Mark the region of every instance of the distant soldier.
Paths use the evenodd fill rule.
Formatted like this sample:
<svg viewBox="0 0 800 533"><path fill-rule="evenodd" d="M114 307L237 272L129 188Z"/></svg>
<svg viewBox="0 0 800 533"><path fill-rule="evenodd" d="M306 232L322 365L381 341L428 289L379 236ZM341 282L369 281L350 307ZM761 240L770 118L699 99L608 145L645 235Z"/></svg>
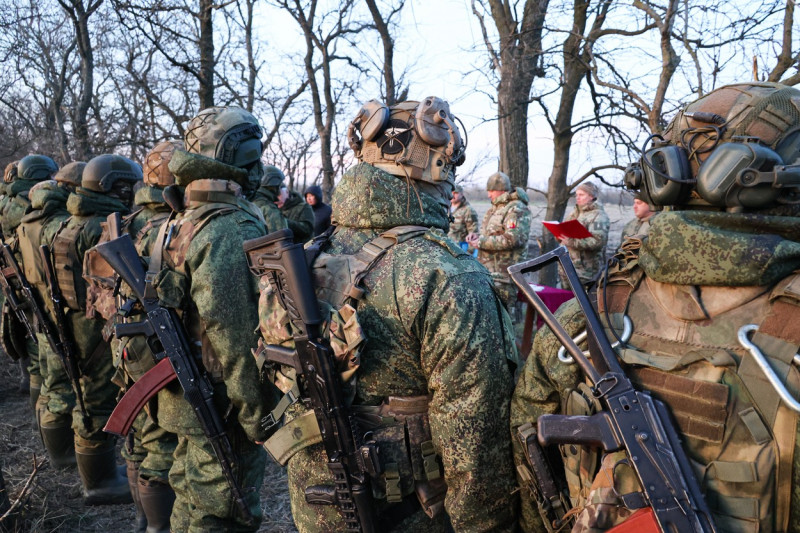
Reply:
<svg viewBox="0 0 800 533"><path fill-rule="evenodd" d="M625 225L621 234L621 242L630 236L641 235L646 235L649 230L651 218L655 213L647 202L643 200L641 194L637 193L634 198L633 205L634 218Z"/></svg>
<svg viewBox="0 0 800 533"><path fill-rule="evenodd" d="M310 205L313 210L315 219L314 226L314 237L321 234L331 226L331 206L327 204L323 201L323 196L321 188L317 185L310 185L304 192L306 202Z"/></svg>
<svg viewBox="0 0 800 533"><path fill-rule="evenodd" d="M49 292L39 249L41 245L51 245L54 237L63 222L70 216L66 206L68 198L80 184L85 162L72 162L59 169L54 179L39 182L30 189L31 211L23 217L17 231L20 255L26 277L46 309L50 308ZM46 336L40 330L37 334L38 341L41 382L41 392L36 404L36 413L41 437L53 467L62 468L75 465L74 438L71 413L67 412L59 416L44 416L50 398L49 387L71 389L71 384L67 378L61 360L54 354ZM50 371L49 364L57 364L56 368Z"/></svg>
<svg viewBox="0 0 800 533"><path fill-rule="evenodd" d="M508 267L525 259L529 240L531 215L528 206L528 196L523 188L512 188L510 178L504 173L498 172L489 177L487 184L487 194L492 204L484 217L481 227L480 235L473 233L468 234L467 243L478 250L478 259L491 273L497 290L509 311L516 300L517 290L506 271Z"/></svg>
<svg viewBox="0 0 800 533"><path fill-rule="evenodd" d="M455 242L459 244L466 243L467 234L473 233L477 234L479 232L478 215L465 196L461 185L456 185L450 201L450 214L452 218L450 224L448 236ZM473 248L469 247L467 251L472 254Z"/></svg>
<svg viewBox="0 0 800 533"><path fill-rule="evenodd" d="M298 192L284 188L286 197L280 198L278 206L281 212L286 219L289 228L293 233L295 242L306 242L313 236L315 220L314 212L311 206L305 202ZM265 168L265 174L271 174L280 175L282 184L286 178L282 171L276 167L268 165Z"/></svg>
<svg viewBox="0 0 800 533"><path fill-rule="evenodd" d="M111 381L115 371L109 344L103 336L104 323L86 315L87 285L82 276L84 256L88 250L98 242L102 232L102 224L110 213L128 214L134 197L134 186L142 180L141 166L122 156L107 154L90 159L83 171L81 185L67 199L67 209L71 215L56 232L51 249L58 285L67 305L66 319L77 353L78 365L82 372L80 379L84 405L88 415L84 417L69 381L64 379L56 380L56 372L64 370L56 356L48 357L48 372L52 380L62 386L48 386L49 399L47 409L42 415L42 423L62 419L72 413L72 424L75 434L75 454L83 488L84 501L88 505L127 503L132 501L127 479L117 471L115 447L116 439L102 430L115 405L118 388Z"/></svg>
<svg viewBox="0 0 800 533"><path fill-rule="evenodd" d="M283 185L284 177L282 171L273 166L264 166L264 174L260 182L260 185L250 200L253 203L258 206L261 211L266 224L267 232L273 232L288 227L288 221L276 204L279 198L280 192Z"/></svg>
<svg viewBox="0 0 800 533"><path fill-rule="evenodd" d="M154 533L165 533L169 531L171 510L176 495L169 485L168 474L173 462L173 454L177 444L177 435L167 431L158 425L158 400L153 398L135 420L128 441L122 449L122 455L126 462L129 487L136 508L135 531ZM147 338L135 336L118 339L112 337L114 323L135 322L141 319L135 312L124 310L118 312L118 303L125 306L132 295L127 294L125 284L119 287L119 302L116 295L117 279L109 266L92 247L87 253L84 262L84 278L89 284L87 292L87 314L105 322L104 338L110 342L116 371L113 382L126 390L156 364ZM155 240L162 225L167 222L172 211L164 196L164 188L174 184L175 180L168 167L174 152L183 149L183 141L160 142L145 156L143 172L144 185L135 192L134 203L138 208L122 220L119 231L130 235L140 255L149 259L151 243ZM114 237L107 224L98 245Z"/></svg>
<svg viewBox="0 0 800 533"><path fill-rule="evenodd" d="M597 278L603 266L605 257L604 253L608 238L610 224L609 219L602 205L598 200L598 188L594 183L584 182L578 185L575 195L576 199L575 209L564 219L569 220L577 219L593 236L581 239L567 238L561 239L561 244L567 247L571 259L574 263L580 279L584 285L590 284ZM563 288L568 288L566 280L562 277Z"/></svg>

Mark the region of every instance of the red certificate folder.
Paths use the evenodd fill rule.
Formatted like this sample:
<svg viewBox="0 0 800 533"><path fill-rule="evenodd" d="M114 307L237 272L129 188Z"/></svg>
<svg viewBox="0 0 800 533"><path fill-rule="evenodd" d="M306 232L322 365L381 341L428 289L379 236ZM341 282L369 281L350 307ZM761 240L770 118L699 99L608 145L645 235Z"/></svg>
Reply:
<svg viewBox="0 0 800 533"><path fill-rule="evenodd" d="M571 238L580 239L592 237L592 235L585 226L583 226L578 220L575 219L564 222L548 221L543 221L542 223L556 238L558 240L565 238Z"/></svg>

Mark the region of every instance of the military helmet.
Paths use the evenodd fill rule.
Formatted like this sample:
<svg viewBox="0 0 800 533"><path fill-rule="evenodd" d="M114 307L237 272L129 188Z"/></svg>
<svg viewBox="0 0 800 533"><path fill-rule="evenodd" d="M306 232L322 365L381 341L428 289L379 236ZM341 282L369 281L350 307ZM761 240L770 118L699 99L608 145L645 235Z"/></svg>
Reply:
<svg viewBox="0 0 800 533"><path fill-rule="evenodd" d="M65 165L58 171L54 177L56 182L76 187L81 185L81 183L83 172L87 164L86 162L77 162L71 162Z"/></svg>
<svg viewBox="0 0 800 533"><path fill-rule="evenodd" d="M175 177L169 170L168 166L173 154L177 150L184 150L184 145L183 141L177 140L170 140L161 142L151 149L145 158L143 168L143 179L145 184L152 187L164 188L175 183Z"/></svg>
<svg viewBox="0 0 800 533"><path fill-rule="evenodd" d="M50 179L58 170L58 166L53 159L47 156L38 154L33 154L25 157L20 160L17 167L17 172L20 179L39 181Z"/></svg>
<svg viewBox="0 0 800 533"><path fill-rule="evenodd" d="M208 157L229 165L241 168L250 168L255 163L260 160L263 149L261 138L263 134L258 121L254 116L243 108L234 106L219 107L206 108L190 121L186 129L184 140L186 151Z"/></svg>
<svg viewBox="0 0 800 533"><path fill-rule="evenodd" d="M18 175L18 166L19 160L7 164L4 170L4 174L3 179L4 183L10 183L14 181Z"/></svg>
<svg viewBox="0 0 800 533"><path fill-rule="evenodd" d="M496 172L488 178L487 183L487 191L511 191L511 183L510 179L508 175L502 172Z"/></svg>
<svg viewBox="0 0 800 533"><path fill-rule="evenodd" d="M456 118L451 114L448 103L438 97L429 97L421 101L405 101L389 107L376 100L371 100L364 105L348 127L348 141L358 159L394 175L435 184L446 182L453 184L456 166L463 164L466 145L456 124Z"/></svg>
<svg viewBox="0 0 800 533"><path fill-rule="evenodd" d="M769 208L781 204L800 203L800 166L796 166L800 161L800 90L776 83L749 82L722 87L689 104L674 117L662 134L651 135L643 146L640 160L628 166L625 177L625 187L640 191L644 201L654 206L711 206L732 211Z"/></svg>
<svg viewBox="0 0 800 533"><path fill-rule="evenodd" d="M261 187L280 187L285 180L285 175L279 168L272 165L265 165L264 170L264 174L260 182Z"/></svg>
<svg viewBox="0 0 800 533"><path fill-rule="evenodd" d="M85 167L82 176L81 187L93 191L108 194L126 200L131 196L133 187L137 182L141 182L143 178L142 168L135 162L123 156L114 154L104 154L92 158Z"/></svg>

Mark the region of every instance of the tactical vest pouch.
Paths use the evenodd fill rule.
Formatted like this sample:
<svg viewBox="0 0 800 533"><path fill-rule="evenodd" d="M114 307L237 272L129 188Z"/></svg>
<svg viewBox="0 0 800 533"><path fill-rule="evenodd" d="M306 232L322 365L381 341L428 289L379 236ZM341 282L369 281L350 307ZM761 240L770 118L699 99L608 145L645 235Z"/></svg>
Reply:
<svg viewBox="0 0 800 533"><path fill-rule="evenodd" d="M184 274L177 271L165 268L156 274L153 285L157 292L159 302L162 306L174 309L184 310L187 302L188 279Z"/></svg>
<svg viewBox="0 0 800 533"><path fill-rule="evenodd" d="M69 309L80 311L85 310L86 300L86 284L82 277L83 267L83 258L79 256L77 248L77 239L86 223L70 226L63 226L56 236L53 245L54 264L57 281Z"/></svg>
<svg viewBox="0 0 800 533"><path fill-rule="evenodd" d="M590 490L592 481L600 465L600 452L596 449L568 444L559 446L564 467L566 479L569 489L571 503L573 508L580 508L585 507ZM601 410L601 405L592 393L590 387L584 383L580 383L576 389L569 392L564 407L564 413L568 415L574 415L591 416Z"/></svg>

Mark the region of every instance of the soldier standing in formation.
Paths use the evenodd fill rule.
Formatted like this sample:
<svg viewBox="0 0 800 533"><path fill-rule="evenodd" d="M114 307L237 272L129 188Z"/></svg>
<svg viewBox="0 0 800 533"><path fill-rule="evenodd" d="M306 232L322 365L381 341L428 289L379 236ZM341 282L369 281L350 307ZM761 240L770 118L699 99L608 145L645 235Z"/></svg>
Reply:
<svg viewBox="0 0 800 533"><path fill-rule="evenodd" d="M445 236L455 168L463 162L464 143L446 102L432 96L421 102L407 101L388 107L377 101L367 103L352 123L349 138L359 162L345 173L333 196L332 207L336 228L332 235L318 242L321 252L311 265L317 295L331 313L331 340L345 361L361 361L354 378L351 367L346 374L346 388L353 391L353 409L362 414L378 445L383 472L373 485L373 503L379 530L416 531L447 531L450 523L456 531L512 531L517 517L506 420L516 350L510 320L485 268ZM288 463L289 489L294 521L301 533L344 530L344 522L335 506L307 502L304 492L316 485L331 486L334 481L326 463L315 419L303 402L293 401L294 368L277 364L268 371L287 399L273 417L286 423L265 445L281 463ZM264 288L260 308L262 334L268 344L291 343L293 337L274 291ZM292 434L307 437L293 446Z"/></svg>
<svg viewBox="0 0 800 533"><path fill-rule="evenodd" d="M477 234L479 231L478 216L476 212L464 195L462 185L456 185L450 201L450 214L452 218L449 229L448 236L455 242L463 246L462 243L466 244L466 238L470 233ZM468 253L473 253L473 248L468 247Z"/></svg>
<svg viewBox="0 0 800 533"><path fill-rule="evenodd" d="M800 522L800 457L798 450L797 398L800 373L792 361L800 345L800 299L798 271L800 264L798 162L799 90L778 84L754 82L723 87L690 104L671 121L663 135L626 174L627 185L640 190L646 203L670 208L652 219L648 237L616 255L598 288L597 305L606 310L614 328L620 332L624 315L632 321L633 335L617 352L632 381L668 405L719 532L795 532ZM642 490L623 451L600 457L598 450L565 445L562 449L577 532L606 531L634 513L626 505ZM540 330L517 386L512 405L512 430L546 413L591 414L593 398L581 393L583 378L576 365L563 364L556 355L560 344L548 328ZM529 491L523 490L523 528L527 531L545 531ZM558 318L572 336L585 326L575 301L560 308ZM676 164L654 169L654 154L667 152ZM759 359L777 375L768 379L758 364ZM741 175L767 178L752 187ZM523 467L522 449L516 451L517 464Z"/></svg>
<svg viewBox="0 0 800 533"><path fill-rule="evenodd" d="M288 227L288 221L276 204L284 180L284 176L283 172L273 166L265 166L264 173L259 186L251 199L254 204L259 207L261 211L269 232L277 231Z"/></svg>
<svg viewBox="0 0 800 533"><path fill-rule="evenodd" d="M517 288L513 285L506 269L513 264L521 262L526 258L530 229L530 211L528 207L528 196L522 188L512 188L510 177L499 171L488 178L487 185L487 194L492 204L483 219L480 235L476 233L468 234L466 240L469 245L478 250L478 259L491 273L497 290L507 309L511 310L517 297Z"/></svg>

